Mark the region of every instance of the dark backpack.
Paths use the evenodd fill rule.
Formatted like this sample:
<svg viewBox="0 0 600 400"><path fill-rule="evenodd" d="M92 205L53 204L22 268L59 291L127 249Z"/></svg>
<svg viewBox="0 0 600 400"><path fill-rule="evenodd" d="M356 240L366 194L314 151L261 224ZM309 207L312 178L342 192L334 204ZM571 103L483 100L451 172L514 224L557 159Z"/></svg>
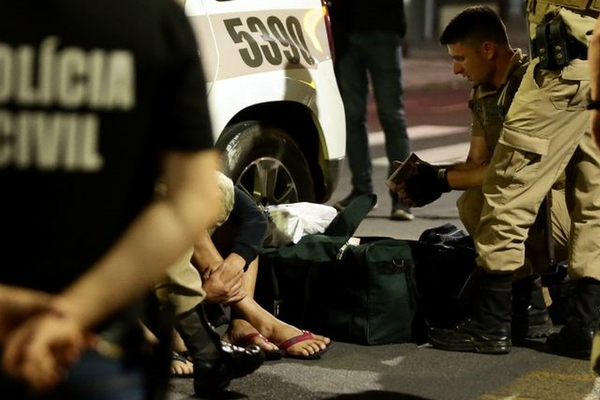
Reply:
<svg viewBox="0 0 600 400"><path fill-rule="evenodd" d="M439 328L450 328L467 316L467 308L460 299L460 293L469 276L476 266L476 254L473 242L470 236L463 230L450 223L441 226L428 229L423 232L417 242L412 242L412 252L415 265L415 276L418 295L417 307L415 319L415 342L425 342L428 329L432 327Z"/></svg>

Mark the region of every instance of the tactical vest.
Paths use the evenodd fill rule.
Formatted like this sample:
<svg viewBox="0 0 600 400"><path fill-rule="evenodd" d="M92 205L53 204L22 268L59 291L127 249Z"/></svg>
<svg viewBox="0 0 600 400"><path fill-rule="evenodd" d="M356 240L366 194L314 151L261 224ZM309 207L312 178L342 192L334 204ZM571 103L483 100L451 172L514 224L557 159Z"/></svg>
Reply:
<svg viewBox="0 0 600 400"><path fill-rule="evenodd" d="M488 148L489 154L492 154L501 134L504 120L509 108L522 80L528 65L527 59L524 59L522 63L515 68L506 84L494 94L477 99L472 98L469 102L469 106L473 112L474 116L484 129L484 137Z"/></svg>

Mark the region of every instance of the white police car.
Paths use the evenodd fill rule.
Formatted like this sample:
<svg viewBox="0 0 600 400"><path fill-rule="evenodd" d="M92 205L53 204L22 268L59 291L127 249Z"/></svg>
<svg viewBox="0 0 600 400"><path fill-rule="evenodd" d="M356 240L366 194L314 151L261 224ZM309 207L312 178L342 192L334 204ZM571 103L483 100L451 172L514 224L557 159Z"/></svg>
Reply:
<svg viewBox="0 0 600 400"><path fill-rule="evenodd" d="M224 172L263 205L303 201L325 202L329 199L336 185L345 153L345 126L343 108L333 70L329 25L326 7L318 0L186 0L185 10L197 35L208 85L208 98L217 147L224 152Z"/></svg>

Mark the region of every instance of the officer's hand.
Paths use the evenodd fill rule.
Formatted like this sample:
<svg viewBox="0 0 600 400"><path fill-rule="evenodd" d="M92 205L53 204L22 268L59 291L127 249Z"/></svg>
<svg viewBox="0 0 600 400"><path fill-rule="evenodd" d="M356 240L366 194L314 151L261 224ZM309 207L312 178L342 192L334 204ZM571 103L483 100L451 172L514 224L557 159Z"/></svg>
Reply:
<svg viewBox="0 0 600 400"><path fill-rule="evenodd" d="M395 191L397 195L399 200L403 205L407 207L412 208L417 206L415 202L406 191L406 182L402 182L396 185L395 186Z"/></svg>
<svg viewBox="0 0 600 400"><path fill-rule="evenodd" d="M430 203L438 199L442 193L451 191L445 176L439 176L439 171L437 167L427 163L417 163L417 173L406 180L404 189L408 197L414 202L414 206L421 207Z"/></svg>

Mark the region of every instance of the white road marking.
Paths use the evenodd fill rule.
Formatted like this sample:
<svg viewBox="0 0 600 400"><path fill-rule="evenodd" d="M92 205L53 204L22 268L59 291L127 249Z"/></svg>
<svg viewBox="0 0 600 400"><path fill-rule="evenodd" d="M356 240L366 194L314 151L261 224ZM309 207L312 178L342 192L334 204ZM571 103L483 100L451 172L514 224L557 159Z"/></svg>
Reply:
<svg viewBox="0 0 600 400"><path fill-rule="evenodd" d="M405 358L404 356L400 356L389 360L385 360L381 361L382 364L387 365L392 367L395 366L399 365Z"/></svg>
<svg viewBox="0 0 600 400"><path fill-rule="evenodd" d="M427 125L416 126L408 127L408 133L409 139L413 140L418 139L439 137L451 135L468 131L468 127L458 126L449 126ZM385 144L385 137L383 131L369 133L369 145L372 146Z"/></svg>
<svg viewBox="0 0 600 400"><path fill-rule="evenodd" d="M596 378L594 382L594 385L593 390L582 400L598 400L600 397L600 378Z"/></svg>

